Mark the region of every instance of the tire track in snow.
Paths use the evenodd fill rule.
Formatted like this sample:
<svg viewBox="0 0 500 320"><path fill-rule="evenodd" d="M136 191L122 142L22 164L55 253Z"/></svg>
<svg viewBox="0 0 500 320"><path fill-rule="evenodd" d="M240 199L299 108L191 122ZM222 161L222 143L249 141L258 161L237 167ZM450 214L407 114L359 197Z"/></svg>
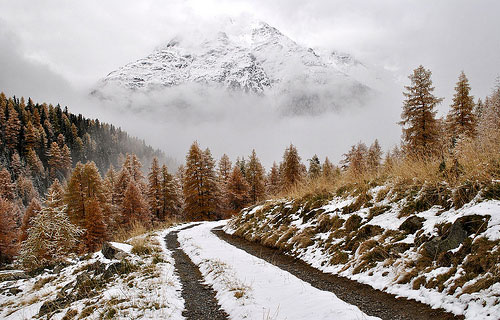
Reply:
<svg viewBox="0 0 500 320"><path fill-rule="evenodd" d="M219 227L212 229L212 232L222 240L230 244L272 264L306 282L318 289L334 293L337 297L352 305L356 305L362 311L369 315L378 317L382 319L412 320L443 319L441 320L456 319L463 319L463 316L457 316L447 312L442 309L433 309L429 306L416 301L403 298L396 298L394 295L377 290L368 285L359 283L349 279L331 274L327 274L310 266L304 262L300 260L284 254L276 249L266 247L226 233Z"/></svg>
<svg viewBox="0 0 500 320"><path fill-rule="evenodd" d="M215 292L208 286L201 283L204 281L199 269L190 259L180 247L177 237L179 230L168 233L165 237L165 241L168 249L172 252L172 256L175 262L174 266L182 284L182 296L185 301L185 310L181 313L186 319L201 320L212 320L227 319L228 315L222 310L215 297ZM194 227L194 224L180 230L182 230Z"/></svg>

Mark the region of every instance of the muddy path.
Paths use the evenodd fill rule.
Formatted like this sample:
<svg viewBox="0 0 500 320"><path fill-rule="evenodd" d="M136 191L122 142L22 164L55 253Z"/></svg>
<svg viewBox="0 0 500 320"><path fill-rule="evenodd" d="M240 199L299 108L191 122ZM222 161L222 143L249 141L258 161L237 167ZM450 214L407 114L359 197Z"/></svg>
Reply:
<svg viewBox="0 0 500 320"><path fill-rule="evenodd" d="M178 231L173 231L166 235L165 240L167 248L172 252L172 256L175 262L174 266L182 284L182 296L185 302L185 309L182 314L186 319L199 320L211 320L228 319L228 315L222 310L215 296L215 292L210 286L203 284L204 280L199 268L195 265L181 248L177 238ZM183 229L187 229L193 227L192 225Z"/></svg>
<svg viewBox="0 0 500 320"><path fill-rule="evenodd" d="M339 298L346 302L357 306L364 312L369 315L389 320L398 319L424 320L433 319L464 319L463 316L457 316L447 312L442 309L433 309L427 305L413 300L409 300L405 298L396 298L396 296L375 289L368 285L359 283L355 281L342 277L325 273L308 265L304 262L289 256L275 249L266 247L256 243L250 242L242 238L226 234L220 228L216 228L211 231L224 241L272 264L284 270L289 272L298 278L321 290L332 292Z"/></svg>

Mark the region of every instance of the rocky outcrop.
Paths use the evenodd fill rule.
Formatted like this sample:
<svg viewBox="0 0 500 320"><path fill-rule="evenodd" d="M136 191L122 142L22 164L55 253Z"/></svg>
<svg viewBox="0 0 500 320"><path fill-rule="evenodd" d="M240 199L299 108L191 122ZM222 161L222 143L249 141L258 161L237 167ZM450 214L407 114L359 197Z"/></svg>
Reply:
<svg viewBox="0 0 500 320"><path fill-rule="evenodd" d="M424 253L429 257L435 259L442 253L459 247L468 236L479 233L486 230L488 221L490 217L488 216L469 215L457 219L452 225L449 232L446 237L436 237L424 244Z"/></svg>
<svg viewBox="0 0 500 320"><path fill-rule="evenodd" d="M400 225L399 230L404 231L410 234L413 234L423 226L423 222L425 219L420 217L414 216L408 218Z"/></svg>
<svg viewBox="0 0 500 320"><path fill-rule="evenodd" d="M112 244L108 242L105 242L102 247L101 251L104 257L108 259L115 259L120 260L128 256L128 253L118 248Z"/></svg>

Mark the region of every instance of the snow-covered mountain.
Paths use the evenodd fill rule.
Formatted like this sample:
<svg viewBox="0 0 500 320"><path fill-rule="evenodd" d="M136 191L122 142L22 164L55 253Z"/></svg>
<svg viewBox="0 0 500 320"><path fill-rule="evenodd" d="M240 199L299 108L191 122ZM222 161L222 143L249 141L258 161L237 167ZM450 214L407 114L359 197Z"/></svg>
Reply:
<svg viewBox="0 0 500 320"><path fill-rule="evenodd" d="M277 97L297 111L304 109L319 109L313 105L325 104L326 96L326 105L336 107L347 101L359 100L370 91L369 87L348 74L352 70L367 69L350 55L330 52L321 55L310 48L300 45L267 23L259 21L244 24L231 22L220 31L207 35L179 36L159 47L151 54L144 58L128 64L110 73L100 82L92 93L97 96L107 98L113 95L114 89L123 89L131 94L138 92L145 93L190 84L196 84L206 88L222 88L238 92Z"/></svg>

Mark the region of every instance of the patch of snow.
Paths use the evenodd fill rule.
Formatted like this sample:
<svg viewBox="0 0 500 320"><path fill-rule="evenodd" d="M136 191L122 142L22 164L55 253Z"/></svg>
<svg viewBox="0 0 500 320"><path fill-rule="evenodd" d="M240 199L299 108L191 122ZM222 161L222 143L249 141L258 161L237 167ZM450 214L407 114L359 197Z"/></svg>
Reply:
<svg viewBox="0 0 500 320"><path fill-rule="evenodd" d="M221 240L210 231L217 226L222 226L227 222L207 222L193 228L181 231L178 236L182 248L200 269L206 280L217 292L217 297L223 309L230 315L231 319L261 319L265 318L282 319L376 319L365 314L356 307L341 300L332 293L320 290L271 264L255 257ZM230 284L236 284L237 287L243 287L244 295L238 299ZM221 276L221 272L227 275Z"/></svg>
<svg viewBox="0 0 500 320"><path fill-rule="evenodd" d="M119 249L127 253L131 253L131 251L133 247L131 245L123 243L113 242L111 242L109 243L118 249Z"/></svg>

